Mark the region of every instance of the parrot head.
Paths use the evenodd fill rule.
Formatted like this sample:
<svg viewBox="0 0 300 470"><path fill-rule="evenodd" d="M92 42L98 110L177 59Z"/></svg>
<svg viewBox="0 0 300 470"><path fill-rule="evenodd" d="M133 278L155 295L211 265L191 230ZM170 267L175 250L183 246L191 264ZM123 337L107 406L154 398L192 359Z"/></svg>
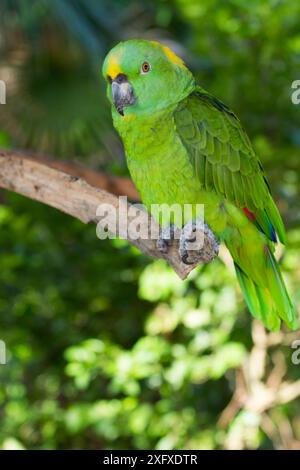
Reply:
<svg viewBox="0 0 300 470"><path fill-rule="evenodd" d="M194 77L179 57L167 47L155 41L137 40L128 40L117 45L109 52L104 61L102 71L107 84L107 94L115 112L122 116L137 115L143 115L164 109L173 104L177 103L191 92L194 86Z"/></svg>

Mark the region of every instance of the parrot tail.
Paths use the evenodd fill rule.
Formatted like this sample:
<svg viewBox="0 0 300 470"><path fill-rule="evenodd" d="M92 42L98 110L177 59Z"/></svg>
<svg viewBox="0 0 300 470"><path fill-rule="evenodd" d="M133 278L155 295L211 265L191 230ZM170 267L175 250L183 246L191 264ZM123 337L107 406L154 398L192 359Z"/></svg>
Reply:
<svg viewBox="0 0 300 470"><path fill-rule="evenodd" d="M269 330L275 331L279 330L282 319L291 329L297 329L298 325L296 311L290 299L281 274L279 266L269 246L265 245L264 249L265 257L265 279L264 286L259 285L235 263L236 274L249 309L253 316L261 320Z"/></svg>

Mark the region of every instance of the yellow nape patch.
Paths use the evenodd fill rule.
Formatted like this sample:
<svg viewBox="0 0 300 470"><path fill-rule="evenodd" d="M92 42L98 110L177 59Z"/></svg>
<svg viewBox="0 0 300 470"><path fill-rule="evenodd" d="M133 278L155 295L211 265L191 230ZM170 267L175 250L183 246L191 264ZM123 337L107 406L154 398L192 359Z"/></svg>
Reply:
<svg viewBox="0 0 300 470"><path fill-rule="evenodd" d="M119 64L118 59L119 58L112 56L109 60L107 70L107 74L113 79L115 79L122 71Z"/></svg>
<svg viewBox="0 0 300 470"><path fill-rule="evenodd" d="M128 114L127 116L126 114L121 118L124 120L128 121L132 121L136 119L136 115L132 114Z"/></svg>
<svg viewBox="0 0 300 470"><path fill-rule="evenodd" d="M164 52L170 61L175 64L181 66L185 66L184 61L171 50L170 48L166 46L162 46L162 48Z"/></svg>

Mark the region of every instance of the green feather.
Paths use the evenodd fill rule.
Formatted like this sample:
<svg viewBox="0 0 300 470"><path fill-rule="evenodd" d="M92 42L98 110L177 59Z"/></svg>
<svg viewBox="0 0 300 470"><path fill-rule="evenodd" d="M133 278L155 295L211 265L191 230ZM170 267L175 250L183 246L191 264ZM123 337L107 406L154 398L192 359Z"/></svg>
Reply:
<svg viewBox="0 0 300 470"><path fill-rule="evenodd" d="M215 166L214 171L215 172L217 173L217 178L218 184L215 189L220 193L223 195L225 195L224 184L224 166L222 165L217 165L219 166Z"/></svg>
<svg viewBox="0 0 300 470"><path fill-rule="evenodd" d="M229 154L229 158L228 165L229 170L233 172L238 172L236 171L240 170L240 156L239 151L238 151L233 148L232 148Z"/></svg>
<svg viewBox="0 0 300 470"><path fill-rule="evenodd" d="M205 151L205 153L209 156L213 155L214 151L214 138L211 134L207 133L207 141Z"/></svg>
<svg viewBox="0 0 300 470"><path fill-rule="evenodd" d="M270 194L266 206L266 212L270 221L274 227L276 232L278 235L280 241L284 244L286 243L286 235L285 230L280 213L279 212Z"/></svg>
<svg viewBox="0 0 300 470"><path fill-rule="evenodd" d="M146 207L150 208L153 203L205 204L205 217L215 234L227 244L236 265L237 275L250 310L254 316L261 319L269 329L278 329L282 318L291 328L296 327L296 314L288 295L278 266L272 252L273 246L267 237L274 240L273 225L281 241L285 240L284 228L279 212L272 199L263 169L239 120L225 104L196 85L195 79L182 61L158 43L141 40L129 40L119 44L109 53L103 64L103 76L113 78L121 71L126 77L136 96L135 104L125 105L121 115L114 105L114 99L111 88L111 80L107 80L108 97L112 105L113 121L124 143L129 169ZM151 72L142 77L134 71L133 63L144 57L152 64ZM257 216L255 221L248 219L243 211L245 206Z"/></svg>
<svg viewBox="0 0 300 470"><path fill-rule="evenodd" d="M213 180L212 171L212 167L208 159L206 157L205 168L205 186L207 190L209 190L213 188Z"/></svg>
<svg viewBox="0 0 300 470"><path fill-rule="evenodd" d="M256 285L239 267L235 262L235 267L237 278L245 298L248 307L252 315L256 318L262 320L267 327L272 331L278 331L280 328L280 319L274 312L274 308L272 298L267 290Z"/></svg>
<svg viewBox="0 0 300 470"><path fill-rule="evenodd" d="M214 153L211 157L210 159L212 163L216 163L220 164L221 163L223 158L224 150L223 151L224 145L217 139L215 139L214 146Z"/></svg>
<svg viewBox="0 0 300 470"><path fill-rule="evenodd" d="M285 321L290 328L294 329L298 328L297 315L293 305L292 304L288 294L284 283L282 277L279 267L269 247L266 247L266 260L267 268L266 272L267 274L267 280L269 288L277 307L277 311L279 316Z"/></svg>

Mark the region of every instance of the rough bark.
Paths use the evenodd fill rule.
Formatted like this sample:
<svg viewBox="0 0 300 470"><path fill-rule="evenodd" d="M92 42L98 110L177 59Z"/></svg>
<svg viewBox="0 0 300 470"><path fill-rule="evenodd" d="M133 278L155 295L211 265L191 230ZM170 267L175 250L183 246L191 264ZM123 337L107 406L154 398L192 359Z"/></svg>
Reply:
<svg viewBox="0 0 300 470"><path fill-rule="evenodd" d="M86 170L81 167L79 172L77 165L48 162L44 162L25 153L17 152L0 151L0 187L17 193L55 208L80 220L84 223L95 223L102 234L109 224L111 234L126 239L147 255L157 258L164 258L182 279L186 278L189 273L198 264L212 260L216 256L215 249L215 238L210 234L204 233L204 239L203 256L199 258L197 262L192 265L186 265L182 263L178 253L178 239L170 243L167 253L161 253L157 248L156 239L148 237L150 224L153 233L159 234L159 228L156 222L142 209L122 201L112 193L100 188L101 184L105 188L114 188L115 194L119 194L123 188L126 196L134 199L137 195L134 185L126 179L107 177L103 174L97 175L93 170ZM130 221L138 217L140 226L140 234L138 238L127 229L130 225ZM106 208L105 217L97 215L97 209L99 207ZM120 222L113 229L115 217ZM85 176L89 183L78 175ZM127 219L127 227L124 223Z"/></svg>

